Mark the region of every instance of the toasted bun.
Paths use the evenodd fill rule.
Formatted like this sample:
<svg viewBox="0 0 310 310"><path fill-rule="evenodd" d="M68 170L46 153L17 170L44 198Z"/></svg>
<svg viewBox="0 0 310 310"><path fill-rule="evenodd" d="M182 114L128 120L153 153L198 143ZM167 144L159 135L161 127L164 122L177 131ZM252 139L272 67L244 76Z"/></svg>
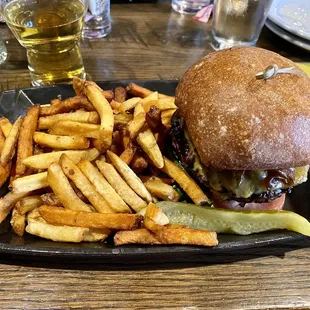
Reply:
<svg viewBox="0 0 310 310"><path fill-rule="evenodd" d="M179 113L185 120L190 135L203 164L212 166L219 169L242 170L265 169L277 169L302 166L310 163L310 79L293 62L273 52L259 48L249 47L243 47L224 50L210 54L192 66L184 75L180 81L176 91L176 102L179 108ZM274 64L281 68L293 67L300 71L302 75L284 74L279 74L275 78L267 80L257 80L255 74Z"/></svg>

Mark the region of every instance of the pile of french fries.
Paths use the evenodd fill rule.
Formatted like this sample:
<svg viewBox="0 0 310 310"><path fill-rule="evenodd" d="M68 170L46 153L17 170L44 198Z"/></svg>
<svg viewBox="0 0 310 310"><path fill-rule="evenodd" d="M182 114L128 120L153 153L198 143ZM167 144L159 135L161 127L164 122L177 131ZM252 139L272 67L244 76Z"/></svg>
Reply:
<svg viewBox="0 0 310 310"><path fill-rule="evenodd" d="M0 199L0 224L10 214L10 222L15 233L19 236L23 236L25 232L44 238L62 242L103 241L113 233L115 245L135 243L146 244L190 244L212 246L217 245L217 237L215 232L195 230L182 226L170 225L168 219L155 204L159 200L179 201L180 197L172 184L176 182L197 205L209 199L192 179L179 167L163 155L172 115L177 108L172 97L149 90L132 83L125 88L117 87L114 91L101 89L96 83L75 78L73 84L76 96L68 99L57 98L45 105L34 105L29 108L25 116L20 116L13 124L5 117L0 118L0 187L8 180L9 192ZM139 215L139 211L146 208L145 216Z"/></svg>

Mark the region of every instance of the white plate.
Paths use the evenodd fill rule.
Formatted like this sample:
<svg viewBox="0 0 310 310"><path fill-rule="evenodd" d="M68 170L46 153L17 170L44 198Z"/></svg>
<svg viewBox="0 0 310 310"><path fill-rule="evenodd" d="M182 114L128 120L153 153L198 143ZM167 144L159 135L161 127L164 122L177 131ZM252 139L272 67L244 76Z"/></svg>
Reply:
<svg viewBox="0 0 310 310"><path fill-rule="evenodd" d="M293 44L309 51L310 51L310 41L305 40L295 35L294 35L278 26L271 21L267 19L265 23L266 26L273 32L282 38Z"/></svg>
<svg viewBox="0 0 310 310"><path fill-rule="evenodd" d="M279 26L292 33L305 39L310 40L310 0L273 0L273 2L268 15L268 18L273 22Z"/></svg>

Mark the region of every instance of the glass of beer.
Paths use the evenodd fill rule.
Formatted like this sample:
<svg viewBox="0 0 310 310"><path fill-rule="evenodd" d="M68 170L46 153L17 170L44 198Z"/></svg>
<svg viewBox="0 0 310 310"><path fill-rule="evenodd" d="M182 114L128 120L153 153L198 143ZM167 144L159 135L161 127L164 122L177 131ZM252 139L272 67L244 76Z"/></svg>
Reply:
<svg viewBox="0 0 310 310"><path fill-rule="evenodd" d="M211 44L215 50L238 46L252 46L256 45L259 35L267 17L268 12L271 6L272 0L214 0L214 7L212 31Z"/></svg>
<svg viewBox="0 0 310 310"><path fill-rule="evenodd" d="M1 0L1 13L7 24L22 46L26 48L27 52L28 64L33 85L46 85L71 82L73 76L84 78L85 74L84 66L78 44L81 36L84 18L87 10L87 2L80 0Z"/></svg>

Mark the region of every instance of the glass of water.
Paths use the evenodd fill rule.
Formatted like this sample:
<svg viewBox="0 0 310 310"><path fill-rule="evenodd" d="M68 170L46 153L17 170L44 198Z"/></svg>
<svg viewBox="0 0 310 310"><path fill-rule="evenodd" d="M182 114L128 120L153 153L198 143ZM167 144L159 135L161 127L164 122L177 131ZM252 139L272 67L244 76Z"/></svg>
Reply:
<svg viewBox="0 0 310 310"><path fill-rule="evenodd" d="M100 38L107 36L111 31L110 5L110 0L89 0L88 12L85 19L83 30L83 37L91 39Z"/></svg>
<svg viewBox="0 0 310 310"><path fill-rule="evenodd" d="M255 46L267 16L272 0L214 0L214 7L211 44L213 48L217 50L237 46Z"/></svg>
<svg viewBox="0 0 310 310"><path fill-rule="evenodd" d="M210 4L210 0L172 0L172 2L171 4L173 9L178 12L184 14L195 14L201 9L206 6Z"/></svg>

